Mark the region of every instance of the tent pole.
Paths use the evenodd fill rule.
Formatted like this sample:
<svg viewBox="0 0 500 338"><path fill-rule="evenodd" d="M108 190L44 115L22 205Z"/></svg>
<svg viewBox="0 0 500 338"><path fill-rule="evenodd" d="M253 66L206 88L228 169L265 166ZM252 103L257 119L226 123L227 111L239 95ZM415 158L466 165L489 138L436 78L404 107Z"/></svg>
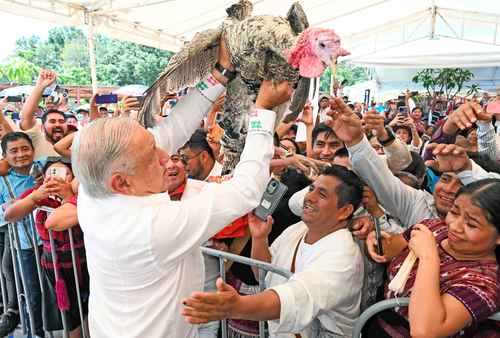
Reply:
<svg viewBox="0 0 500 338"><path fill-rule="evenodd" d="M438 13L437 12L437 7L435 4L431 9L431 26L430 39L435 39L436 35L436 18Z"/></svg>
<svg viewBox="0 0 500 338"><path fill-rule="evenodd" d="M89 57L91 74L91 78L92 88L93 94L97 93L97 82L96 67L96 63L94 43L93 24L92 16L89 12L85 12L85 17L88 28L87 40L88 46Z"/></svg>

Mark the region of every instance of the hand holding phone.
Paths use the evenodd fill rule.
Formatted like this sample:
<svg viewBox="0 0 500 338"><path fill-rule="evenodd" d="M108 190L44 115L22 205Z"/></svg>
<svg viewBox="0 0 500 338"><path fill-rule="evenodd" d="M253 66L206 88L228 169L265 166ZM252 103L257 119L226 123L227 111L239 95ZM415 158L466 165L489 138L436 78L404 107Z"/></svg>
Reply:
<svg viewBox="0 0 500 338"><path fill-rule="evenodd" d="M382 237L380 225L378 218L374 217L374 221L375 233L377 245L377 254L381 256L385 255L384 254L382 241Z"/></svg>
<svg viewBox="0 0 500 338"><path fill-rule="evenodd" d="M67 174L67 169L64 167L53 167L51 168L50 169L49 176L55 178L63 180L66 180Z"/></svg>
<svg viewBox="0 0 500 338"><path fill-rule="evenodd" d="M254 214L261 220L266 221L268 216L269 216L273 213L287 190L287 186L275 179L271 179L267 186L260 203L258 207L254 210Z"/></svg>
<svg viewBox="0 0 500 338"><path fill-rule="evenodd" d="M100 94L95 96L95 103L98 104L114 104L118 102L118 96L115 94Z"/></svg>

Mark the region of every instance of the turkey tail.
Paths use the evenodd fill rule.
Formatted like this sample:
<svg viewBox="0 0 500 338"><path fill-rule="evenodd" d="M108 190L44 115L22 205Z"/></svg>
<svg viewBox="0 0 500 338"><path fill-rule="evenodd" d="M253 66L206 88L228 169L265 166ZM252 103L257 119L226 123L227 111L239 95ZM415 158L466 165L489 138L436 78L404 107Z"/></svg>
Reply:
<svg viewBox="0 0 500 338"><path fill-rule="evenodd" d="M291 116L297 117L303 109L309 96L310 86L311 79L303 77L300 77L297 87L294 92L294 93L290 107L290 111L292 112Z"/></svg>
<svg viewBox="0 0 500 338"><path fill-rule="evenodd" d="M250 16L252 12L253 8L253 4L250 1L246 0L240 0L238 3L234 4L228 8L226 10L226 14L227 12L229 18L241 21Z"/></svg>
<svg viewBox="0 0 500 338"><path fill-rule="evenodd" d="M310 26L308 22L307 17L301 5L297 2L292 4L292 5L287 14L287 19L294 33L298 35Z"/></svg>
<svg viewBox="0 0 500 338"><path fill-rule="evenodd" d="M154 115L155 113L159 113L161 109L160 104L160 88L155 84L148 89L145 94L144 102L140 110L137 118L139 123L146 128L151 128L155 126Z"/></svg>

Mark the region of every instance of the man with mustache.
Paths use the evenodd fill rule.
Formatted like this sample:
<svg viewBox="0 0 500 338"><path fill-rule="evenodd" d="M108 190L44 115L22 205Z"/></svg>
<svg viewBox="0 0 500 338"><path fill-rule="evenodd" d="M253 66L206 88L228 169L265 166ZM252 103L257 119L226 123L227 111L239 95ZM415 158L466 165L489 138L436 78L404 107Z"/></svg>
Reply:
<svg viewBox="0 0 500 338"><path fill-rule="evenodd" d="M64 137L67 133L67 126L64 112L54 109L50 109L43 114L41 126L37 121L37 117L35 113L37 111L39 102L42 97L44 90L55 82L57 78L57 74L49 70L41 70L40 74L34 89L24 105L21 112L21 116L20 129L31 137L35 150L35 160L41 157L56 156L60 156L53 148L55 143Z"/></svg>

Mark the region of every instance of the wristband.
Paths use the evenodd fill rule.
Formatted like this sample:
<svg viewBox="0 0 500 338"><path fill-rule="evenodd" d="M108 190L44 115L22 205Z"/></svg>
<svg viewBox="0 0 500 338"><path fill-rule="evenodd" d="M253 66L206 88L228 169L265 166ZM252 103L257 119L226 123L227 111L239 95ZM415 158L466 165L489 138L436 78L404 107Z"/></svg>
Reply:
<svg viewBox="0 0 500 338"><path fill-rule="evenodd" d="M228 82L229 82L235 78L236 76L236 71L232 71L228 69L223 67L218 61L214 66L216 70L220 72L221 75L227 78Z"/></svg>

